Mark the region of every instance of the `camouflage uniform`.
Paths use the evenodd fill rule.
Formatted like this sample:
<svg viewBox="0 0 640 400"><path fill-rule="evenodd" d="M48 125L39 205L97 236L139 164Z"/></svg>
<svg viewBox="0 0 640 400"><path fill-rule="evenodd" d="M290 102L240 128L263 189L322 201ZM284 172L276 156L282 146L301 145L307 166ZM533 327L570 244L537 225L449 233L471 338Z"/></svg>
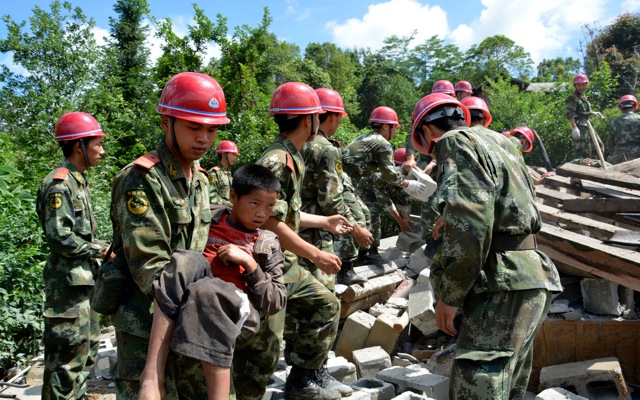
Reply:
<svg viewBox="0 0 640 400"><path fill-rule="evenodd" d="M371 229L371 218L370 213L366 205L356 194L350 177L343 171L341 174L343 185L343 199L349 208L356 223L370 231ZM355 262L358 256L358 249L359 247L351 233L349 233L338 237L334 244L334 253L339 256L343 262Z"/></svg>
<svg viewBox="0 0 640 400"><path fill-rule="evenodd" d="M257 336L245 347L234 353L233 376L237 399L261 399L269 379L276 370L285 323L285 312L288 317L287 324L292 319L295 323L295 338L287 341L294 347L289 356L294 365L308 369L319 369L326 359L337 334L340 310L340 304L335 295L303 268L299 266L296 255L285 250L285 265L283 278L287 288L287 303L281 311L263 321ZM293 143L280 134L276 140L262 155L256 163L271 169L280 180L281 189L272 215L282 221L295 232L299 231L301 202L300 195L305 169L303 159Z"/></svg>
<svg viewBox="0 0 640 400"><path fill-rule="evenodd" d="M404 178L401 172L396 169L393 160L393 149L390 143L380 134L374 131L360 136L351 143L347 147L343 153L343 161L345 169L349 175L357 181L356 192L367 206L371 214L372 226L374 232L376 229L376 220L379 225L379 213L376 211L377 203L374 198L368 198L361 195L367 191L367 186L371 184L368 179L361 179L364 177L368 177L377 172L380 173L381 180L393 186L402 186ZM371 247L376 249L379 244L379 237L376 238L374 233L374 242Z"/></svg>
<svg viewBox="0 0 640 400"><path fill-rule="evenodd" d="M145 365L149 338L152 322L152 285L169 262L174 250L181 249L202 252L206 244L211 217L209 202L208 180L204 172L195 162L192 168L192 179L186 179L177 161L165 143L161 141L153 152L138 159L124 168L115 178L112 191L111 217L113 224L114 239L113 246L115 254L126 259L131 273L130 294L113 317L117 342L117 361L114 371L118 392L118 399L136 399L139 391L139 379ZM207 398L207 389L201 362L170 352L165 369L165 381L166 399L189 398Z"/></svg>
<svg viewBox="0 0 640 400"><path fill-rule="evenodd" d="M86 176L78 171L68 160L65 160L45 177L38 190L37 211L50 251L43 273L45 288L44 335L45 365L42 394L42 399L80 399L86 392L86 381L89 375L83 368L93 365L98 352L100 331L98 314L90 309L89 301L98 259L107 245L96 241L97 226L91 209L89 187Z"/></svg>
<svg viewBox="0 0 640 400"><path fill-rule="evenodd" d="M453 399L490 399L523 398L531 370L533 339L550 306L552 293L562 290L558 273L552 261L536 247L533 235L541 229L541 218L535 205L533 184L527 170L521 165L517 154L506 151L480 130L458 129L445 134L435 144L434 152L438 165L437 204L445 223L443 242L431 265L431 278L437 297L448 305L461 308L463 314L452 371L449 397Z"/></svg>
<svg viewBox="0 0 640 400"><path fill-rule="evenodd" d="M590 133L589 132L587 123L592 112L590 104L587 99L586 95L581 94L576 91L567 98L566 103L567 110L566 115L567 119L574 118L576 125L580 131L580 138L575 143L575 158L597 158L597 152L593 145ZM604 145L599 137L596 135L599 144L604 154Z"/></svg>
<svg viewBox="0 0 640 400"><path fill-rule="evenodd" d="M339 143L328 139L323 132L319 131L312 142L307 142L302 152L305 166L304 179L300 195L302 202L302 211L310 214L328 216L339 214L345 217L352 225L357 223L343 197L344 188L342 181L342 161ZM333 234L326 230L315 228L301 228L299 236L321 250L333 253ZM326 274L315 266L311 261L301 258L299 264L308 270L331 291L335 291L335 276Z"/></svg>
<svg viewBox="0 0 640 400"><path fill-rule="evenodd" d="M232 204L230 200L230 191L232 183L232 174L229 170L225 170L223 166L219 164L208 171L209 175L209 182L210 200L211 204L220 204L232 207Z"/></svg>
<svg viewBox="0 0 640 400"><path fill-rule="evenodd" d="M611 129L608 141L608 147L611 153L606 161L616 164L635 159L640 157L640 116L633 112L624 112L611 122Z"/></svg>

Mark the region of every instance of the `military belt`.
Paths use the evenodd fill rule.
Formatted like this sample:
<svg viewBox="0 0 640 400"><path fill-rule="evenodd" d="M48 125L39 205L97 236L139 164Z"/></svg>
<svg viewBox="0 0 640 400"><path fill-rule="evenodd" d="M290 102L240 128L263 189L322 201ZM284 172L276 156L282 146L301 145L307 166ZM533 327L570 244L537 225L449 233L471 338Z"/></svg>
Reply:
<svg viewBox="0 0 640 400"><path fill-rule="evenodd" d="M493 236L490 250L495 252L500 251L511 251L530 250L537 249L537 242L534 234L513 235L499 234L494 234Z"/></svg>

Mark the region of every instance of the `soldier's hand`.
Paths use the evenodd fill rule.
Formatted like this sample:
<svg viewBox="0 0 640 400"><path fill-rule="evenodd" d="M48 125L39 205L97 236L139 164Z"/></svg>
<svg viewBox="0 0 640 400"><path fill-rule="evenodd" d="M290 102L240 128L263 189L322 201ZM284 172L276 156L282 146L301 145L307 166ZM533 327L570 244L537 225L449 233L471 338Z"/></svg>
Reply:
<svg viewBox="0 0 640 400"><path fill-rule="evenodd" d="M435 160L433 160L424 168L423 172L427 174L427 175L431 174L432 170L437 166L437 164Z"/></svg>
<svg viewBox="0 0 640 400"><path fill-rule="evenodd" d="M333 254L323 251L319 251L318 256L311 260L315 266L324 272L330 275L339 272L341 268L341 261L339 257Z"/></svg>
<svg viewBox="0 0 640 400"><path fill-rule="evenodd" d="M326 229L333 233L337 235L343 235L347 233L352 231L353 228L346 218L338 214L327 217L327 222Z"/></svg>
<svg viewBox="0 0 640 400"><path fill-rule="evenodd" d="M597 112L592 112L591 115L593 115L601 119L602 119L605 117L601 114L603 113Z"/></svg>
<svg viewBox="0 0 640 400"><path fill-rule="evenodd" d="M445 223L444 225L443 217L439 216L436 221L433 228L432 229L432 235L434 239L434 240L438 240L440 233L439 233L442 228L444 228Z"/></svg>
<svg viewBox="0 0 640 400"><path fill-rule="evenodd" d="M412 232L413 230L410 225L408 219L404 219L402 218L398 220L399 228L400 226L401 231L406 232Z"/></svg>
<svg viewBox="0 0 640 400"><path fill-rule="evenodd" d="M101 255L101 260L102 258L103 262L108 262L113 261L113 260L115 257L115 252L112 251L110 255L108 260L105 260L106 254L107 254L109 250L109 246L107 246L103 251Z"/></svg>
<svg viewBox="0 0 640 400"><path fill-rule="evenodd" d="M361 225L354 225L352 233L355 240L360 247L366 248L372 244L374 240L372 235L367 229L360 226Z"/></svg>
<svg viewBox="0 0 640 400"><path fill-rule="evenodd" d="M402 169L407 173L409 173L412 169L413 168L417 166L417 164L414 157L413 159L409 159L402 164Z"/></svg>
<svg viewBox="0 0 640 400"><path fill-rule="evenodd" d="M454 325L454 320L457 311L457 307L450 306L442 301L443 300L438 300L435 309L436 322L439 329L448 334L452 336L456 336L457 332Z"/></svg>
<svg viewBox="0 0 640 400"><path fill-rule="evenodd" d="M573 139L575 140L579 140L580 138L580 131L578 127L574 127L572 130L571 134Z"/></svg>

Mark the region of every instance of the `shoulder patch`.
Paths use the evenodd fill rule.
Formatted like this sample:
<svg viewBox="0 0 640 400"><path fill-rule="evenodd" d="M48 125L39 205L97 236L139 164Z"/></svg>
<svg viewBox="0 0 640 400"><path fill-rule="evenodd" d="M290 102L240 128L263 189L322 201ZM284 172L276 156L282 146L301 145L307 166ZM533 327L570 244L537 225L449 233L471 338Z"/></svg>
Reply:
<svg viewBox="0 0 640 400"><path fill-rule="evenodd" d="M143 168L148 170L160 162L160 159L156 156L150 153L147 153L134 161L133 164L137 165Z"/></svg>
<svg viewBox="0 0 640 400"><path fill-rule="evenodd" d="M214 170L218 171L222 169L218 166L216 166L212 168L214 169L212 170Z"/></svg>
<svg viewBox="0 0 640 400"><path fill-rule="evenodd" d="M58 180L62 181L65 180L69 173L70 172L69 169L62 167L57 170L53 177L54 180Z"/></svg>
<svg viewBox="0 0 640 400"><path fill-rule="evenodd" d="M198 165L197 168L202 174L203 172L203 174L205 178L209 178L209 174L207 170L202 167L203 166Z"/></svg>
<svg viewBox="0 0 640 400"><path fill-rule="evenodd" d="M127 209L130 214L135 217L143 217L147 212L149 208L149 201L146 194L143 190L128 190L126 196L127 194Z"/></svg>
<svg viewBox="0 0 640 400"><path fill-rule="evenodd" d="M295 172L295 168L292 156L287 152L286 155L286 165L288 169L290 169L291 172Z"/></svg>

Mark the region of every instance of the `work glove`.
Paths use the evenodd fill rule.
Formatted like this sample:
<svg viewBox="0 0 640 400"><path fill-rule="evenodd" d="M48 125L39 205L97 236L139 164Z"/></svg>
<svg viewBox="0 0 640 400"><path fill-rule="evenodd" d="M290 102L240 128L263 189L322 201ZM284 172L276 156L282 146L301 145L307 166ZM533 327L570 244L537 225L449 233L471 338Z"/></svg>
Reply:
<svg viewBox="0 0 640 400"><path fill-rule="evenodd" d="M593 115L601 119L603 119L604 118L602 114L599 112L591 112L591 115Z"/></svg>
<svg viewBox="0 0 640 400"><path fill-rule="evenodd" d="M432 195L436 188L435 182L432 186L413 180L408 180L408 186L404 190L413 198L422 202L426 202L431 195Z"/></svg>
<svg viewBox="0 0 640 400"><path fill-rule="evenodd" d="M575 140L579 140L580 138L580 131L578 127L574 127L572 130L571 134L573 139Z"/></svg>

